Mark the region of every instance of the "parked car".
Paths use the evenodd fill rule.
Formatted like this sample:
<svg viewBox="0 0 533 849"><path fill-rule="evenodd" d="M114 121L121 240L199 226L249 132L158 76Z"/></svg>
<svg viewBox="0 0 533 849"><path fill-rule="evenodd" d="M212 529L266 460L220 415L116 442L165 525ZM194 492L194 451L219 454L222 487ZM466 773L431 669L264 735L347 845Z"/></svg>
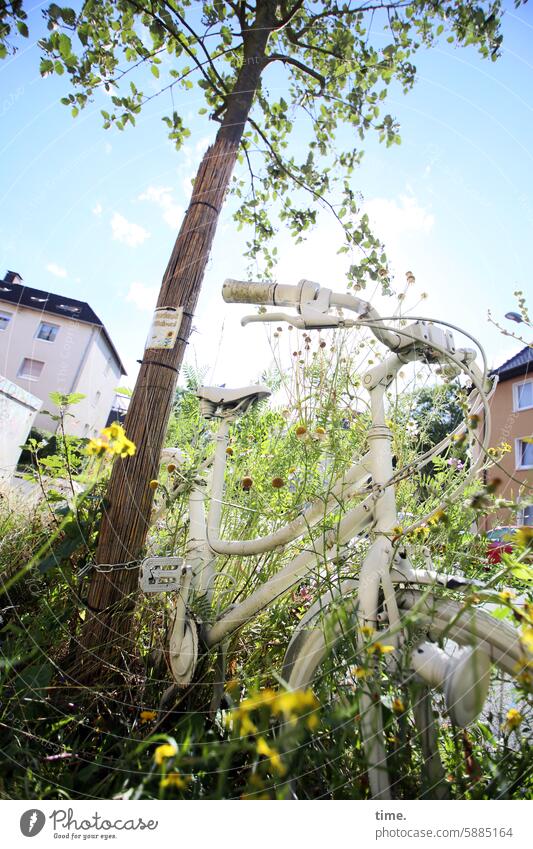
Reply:
<svg viewBox="0 0 533 849"><path fill-rule="evenodd" d="M497 564L501 563L503 553L512 553L514 546L513 537L519 528L515 526L504 526L492 529L487 532L486 537L488 542L487 553L487 559L490 564Z"/></svg>

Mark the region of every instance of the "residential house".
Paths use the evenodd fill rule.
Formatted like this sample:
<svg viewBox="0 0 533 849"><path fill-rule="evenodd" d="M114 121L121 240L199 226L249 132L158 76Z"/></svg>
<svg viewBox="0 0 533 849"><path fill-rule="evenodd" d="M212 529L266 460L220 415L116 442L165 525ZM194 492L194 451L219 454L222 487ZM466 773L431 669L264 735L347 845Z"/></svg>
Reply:
<svg viewBox="0 0 533 849"><path fill-rule="evenodd" d="M46 411L54 414L58 411L49 397L52 392L85 394L85 399L71 408L73 416L66 419L66 429L69 434L80 437L93 437L105 426L115 400L116 390L126 372L118 353L103 323L86 302L25 286L20 275L9 270L0 284L0 374L43 401L42 409L35 419L35 427L54 433L57 425Z"/></svg>
<svg viewBox="0 0 533 849"><path fill-rule="evenodd" d="M496 446L503 442L510 445L511 451L505 454L498 465L493 465L486 475L487 483L496 482L496 493L503 498L519 502L524 502L524 506L517 511L501 510L490 519L490 526L513 524L533 525L533 506L526 503L533 500L533 443L526 441L533 433L533 348L527 346L492 372L499 377L498 383L490 404L492 424L491 433L491 445Z"/></svg>

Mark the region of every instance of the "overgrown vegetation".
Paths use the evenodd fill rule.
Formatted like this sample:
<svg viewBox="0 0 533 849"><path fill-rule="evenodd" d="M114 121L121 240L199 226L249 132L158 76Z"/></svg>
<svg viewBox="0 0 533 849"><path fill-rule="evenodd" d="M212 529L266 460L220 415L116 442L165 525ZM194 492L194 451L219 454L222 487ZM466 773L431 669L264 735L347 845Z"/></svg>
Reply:
<svg viewBox="0 0 533 849"><path fill-rule="evenodd" d="M84 491L70 510L63 495L44 498L31 517L21 516L2 506L1 574L2 584L0 737L4 757L0 793L5 798L287 798L295 791L300 798L368 798L369 792L360 728L360 682L378 670L389 758L399 799L431 795L410 710L418 686L389 668L354 645L343 679L338 678L339 655L331 656L314 691L285 693L278 680L289 636L314 599L341 577L356 577L368 541L364 537L340 552L330 574L318 569L232 638L226 652L224 697L218 710L209 711L212 684L219 674L216 653L206 656L193 687L181 695L169 690L171 679L164 659L170 612L169 599L163 595L140 598L127 650L122 654L121 683L95 682L94 688L78 687L73 660L86 609L87 570L95 550L102 495L112 458L127 448L119 432L107 434L109 448L94 449L69 472ZM269 532L296 516L303 503L326 494L354 456L365 454L369 415L359 376L380 356L375 347L351 334L308 333L278 329L272 339L277 366L263 376L274 392L273 402L254 407L231 428L223 522L223 538L249 538ZM440 701L435 702L448 792L455 798L521 798L531 793L531 716L523 699L531 679L522 675L523 694L512 692L510 703L495 704L465 732L452 727ZM500 502L477 483L460 503L449 503L442 518L408 537L413 559L422 566L429 551L437 571L456 571L493 582L493 615L514 621L531 648L533 607L518 606L512 593L527 595L532 576L526 536L495 575L487 563L485 539L473 531L473 523ZM215 425L201 418L195 388L204 377L189 370L177 397L166 443L182 448L182 460L163 464L158 480L154 520L146 549L153 554L183 554L187 535L187 496L199 467L213 451ZM407 367L388 397L398 469L457 423L448 399L454 394L461 410L463 391L454 382L442 390L427 382L427 371ZM214 611L207 612L203 600L192 601L199 616L209 617L261 584L299 550L300 542L254 558L218 559ZM470 462L464 445L458 441L429 471L402 479L398 486L399 508L407 526L446 494ZM304 537L304 544L336 528L347 503ZM64 457L65 445L58 444L58 457ZM60 475L70 475L63 462ZM285 350L293 362L287 368ZM406 627L417 631L414 619Z"/></svg>

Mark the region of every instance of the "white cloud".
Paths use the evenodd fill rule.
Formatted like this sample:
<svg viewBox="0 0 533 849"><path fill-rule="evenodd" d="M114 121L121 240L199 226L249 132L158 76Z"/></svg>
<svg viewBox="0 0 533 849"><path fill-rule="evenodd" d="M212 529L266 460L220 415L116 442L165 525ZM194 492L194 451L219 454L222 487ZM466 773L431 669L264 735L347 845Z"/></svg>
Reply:
<svg viewBox="0 0 533 849"><path fill-rule="evenodd" d="M204 136L197 141L195 145L195 149L196 153L203 155L207 149L212 140L209 136Z"/></svg>
<svg viewBox="0 0 533 849"><path fill-rule="evenodd" d="M382 198L374 198L365 202L364 210L368 215L378 235L386 240L396 237L399 233L416 232L428 233L432 230L434 223L434 216L421 206L413 196L401 195L398 200Z"/></svg>
<svg viewBox="0 0 533 849"><path fill-rule="evenodd" d="M158 290L156 287L150 287L138 282L133 282L130 286L129 290L126 296L126 301L134 303L139 310L151 313L155 306L157 298Z"/></svg>
<svg viewBox="0 0 533 849"><path fill-rule="evenodd" d="M67 278L67 273L66 269L60 266L53 262L47 264L47 269L48 271L55 276L61 278Z"/></svg>
<svg viewBox="0 0 533 849"><path fill-rule="evenodd" d="M143 227L134 223L130 222L124 217L117 212L115 212L112 217L111 224L113 239L117 240L131 247L134 247L144 242L150 235Z"/></svg>
<svg viewBox="0 0 533 849"><path fill-rule="evenodd" d="M97 202L95 206L92 209L92 213L96 216L100 216L103 210L103 209L102 205L98 202Z"/></svg>
<svg viewBox="0 0 533 849"><path fill-rule="evenodd" d="M182 207L175 203L173 198L172 191L169 187L149 186L146 191L139 195L139 200L153 203L162 209L165 222L173 229L177 229L180 225L183 217L184 211Z"/></svg>

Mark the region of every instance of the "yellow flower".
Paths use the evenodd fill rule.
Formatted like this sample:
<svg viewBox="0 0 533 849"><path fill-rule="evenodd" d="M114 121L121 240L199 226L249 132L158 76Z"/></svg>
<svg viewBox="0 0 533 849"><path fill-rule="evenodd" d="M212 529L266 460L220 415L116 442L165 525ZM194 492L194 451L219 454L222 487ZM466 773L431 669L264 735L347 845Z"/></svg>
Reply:
<svg viewBox="0 0 533 849"><path fill-rule="evenodd" d="M277 694L273 707L273 713L301 713L307 710L315 710L319 708L319 703L312 690L306 690L284 691Z"/></svg>
<svg viewBox="0 0 533 849"><path fill-rule="evenodd" d="M164 763L165 759L170 758L177 754L177 749L174 745L170 744L162 744L155 749L154 756L155 763L158 765L162 765Z"/></svg>
<svg viewBox="0 0 533 849"><path fill-rule="evenodd" d="M110 425L102 430L102 434L111 440L117 440L123 438L125 434L123 427L119 424L115 422Z"/></svg>
<svg viewBox="0 0 533 849"><path fill-rule="evenodd" d="M190 781L190 777L184 777L176 772L172 772L167 775L163 777L160 783L161 788L172 787L182 790L186 789L187 785Z"/></svg>
<svg viewBox="0 0 533 849"><path fill-rule="evenodd" d="M100 438L89 440L86 451L89 455L97 456L101 456L106 453L123 457L134 455L136 449L134 443L126 437L124 429L119 423L114 423L100 431L104 439Z"/></svg>
<svg viewBox="0 0 533 849"><path fill-rule="evenodd" d="M370 637L374 634L374 630L371 626L365 625L363 625L360 629L361 634L366 637Z"/></svg>
<svg viewBox="0 0 533 849"><path fill-rule="evenodd" d="M510 601L511 599L515 598L515 594L510 591L506 590L498 593L499 598L503 601L506 602Z"/></svg>
<svg viewBox="0 0 533 849"><path fill-rule="evenodd" d="M405 711L405 707L404 703L401 698L393 698L392 705L392 709L394 713L399 714L403 713Z"/></svg>
<svg viewBox="0 0 533 849"><path fill-rule="evenodd" d="M141 723L145 723L150 722L156 719L157 712L152 710L141 710L140 717Z"/></svg>
<svg viewBox="0 0 533 849"><path fill-rule="evenodd" d="M251 720L247 714L244 714L240 719L240 725L241 735L246 736L257 732L257 728L255 724Z"/></svg>
<svg viewBox="0 0 533 849"><path fill-rule="evenodd" d="M521 528L516 531L513 538L519 548L526 548L533 544L533 527L526 526Z"/></svg>
<svg viewBox="0 0 533 849"><path fill-rule="evenodd" d="M515 708L511 708L507 713L506 718L504 725L505 729L509 731L517 728L522 722L523 718L519 711Z"/></svg>
<svg viewBox="0 0 533 849"><path fill-rule="evenodd" d="M533 654L533 627L528 624L523 624L520 629L520 641L528 653Z"/></svg>
<svg viewBox="0 0 533 849"><path fill-rule="evenodd" d="M309 730L313 731L319 726L320 722L319 718L316 712L309 715L306 720L306 725Z"/></svg>
<svg viewBox="0 0 533 849"><path fill-rule="evenodd" d="M265 739L263 737L259 737L257 741L257 753L262 756L268 758L273 769L282 777L286 772L286 768L282 762L280 755L276 750L269 746Z"/></svg>
<svg viewBox="0 0 533 849"><path fill-rule="evenodd" d="M242 702L238 710L244 712L253 710L259 707L267 706L271 706L277 695L273 689L269 688L265 688L265 689L252 696L249 697Z"/></svg>
<svg viewBox="0 0 533 849"><path fill-rule="evenodd" d="M367 651L370 653L377 652L381 654L387 654L394 651L395 647L391 645L385 645L377 641L367 646Z"/></svg>
<svg viewBox="0 0 533 849"><path fill-rule="evenodd" d="M271 708L274 715L279 714L283 714L292 724L296 724L298 717L309 713L306 724L309 728L316 727L318 720L316 713L319 707L319 703L312 690L300 690L291 691L283 691L277 694Z"/></svg>
<svg viewBox="0 0 533 849"><path fill-rule="evenodd" d="M135 444L131 440L124 438L122 445L122 449L120 453L120 457L132 456L135 454L136 448Z"/></svg>
<svg viewBox="0 0 533 849"><path fill-rule="evenodd" d="M106 453L107 449L107 443L100 438L99 438L89 440L89 441L86 447L86 453L92 456L101 456Z"/></svg>
<svg viewBox="0 0 533 849"><path fill-rule="evenodd" d="M154 479L149 482L149 487L153 490L157 489L158 485L159 487L159 482L156 480Z"/></svg>
<svg viewBox="0 0 533 849"><path fill-rule="evenodd" d="M429 518L428 523L433 524L444 523L447 519L445 511L443 509L439 509Z"/></svg>
<svg viewBox="0 0 533 849"><path fill-rule="evenodd" d="M533 675L529 669L528 669L520 663L514 665L514 670L516 674L516 680L518 684L528 691L533 690Z"/></svg>
<svg viewBox="0 0 533 849"><path fill-rule="evenodd" d="M351 671L355 678L360 679L364 678L368 676L369 672L366 668L359 666L355 667L353 667Z"/></svg>

